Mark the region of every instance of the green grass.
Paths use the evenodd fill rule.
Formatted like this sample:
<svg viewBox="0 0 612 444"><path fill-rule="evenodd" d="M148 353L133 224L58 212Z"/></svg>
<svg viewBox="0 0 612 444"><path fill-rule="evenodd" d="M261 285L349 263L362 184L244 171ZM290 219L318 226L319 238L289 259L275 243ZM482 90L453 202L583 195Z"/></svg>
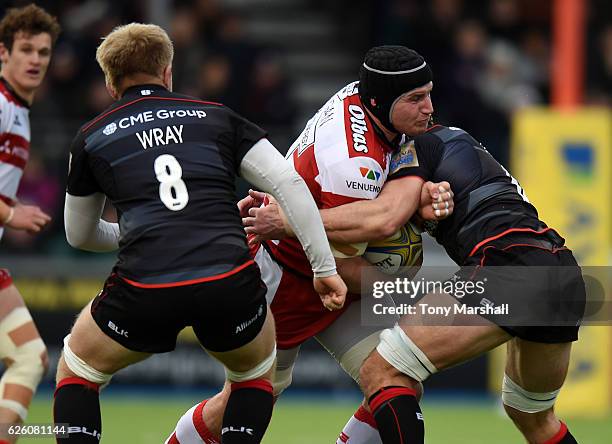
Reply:
<svg viewBox="0 0 612 444"><path fill-rule="evenodd" d="M120 395L102 397L103 419L103 444L145 444L162 443L174 426L180 414L193 405L198 399L145 396L141 397ZM451 402L431 401L423 406L426 423L426 436L428 444L513 444L524 442L514 429L509 419L505 418L497 406L483 403L453 401ZM343 425L356 408L356 404L345 401L325 400L321 398L314 400L303 400L289 397L277 403L271 425L264 439L263 444L333 444ZM612 436L612 418L592 419L570 419L566 421L579 442L590 444L609 444ZM51 421L50 395L39 395L31 407L28 423L47 423ZM51 439L21 439L19 442L54 443Z"/></svg>

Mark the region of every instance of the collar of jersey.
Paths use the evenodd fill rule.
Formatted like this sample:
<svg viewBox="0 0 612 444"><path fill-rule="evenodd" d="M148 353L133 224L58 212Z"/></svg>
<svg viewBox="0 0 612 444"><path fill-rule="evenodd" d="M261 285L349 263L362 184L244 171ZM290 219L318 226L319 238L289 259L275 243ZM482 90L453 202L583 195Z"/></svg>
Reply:
<svg viewBox="0 0 612 444"><path fill-rule="evenodd" d="M151 90L152 92L163 91L169 91L164 86L157 84L142 84L140 85L135 85L128 88L124 92L122 98L131 97L146 97L139 92L142 90Z"/></svg>
<svg viewBox="0 0 612 444"><path fill-rule="evenodd" d="M11 85L5 78L0 76L0 82L2 82L6 88L19 103L21 105L29 109L30 108L30 104L17 93Z"/></svg>
<svg viewBox="0 0 612 444"><path fill-rule="evenodd" d="M401 134L397 134L395 138L391 142L387 139L383 131L370 116L368 113L365 113L367 118L371 124L374 129L374 131L378 137L382 142L386 150L392 152L398 149L400 144L401 138Z"/></svg>

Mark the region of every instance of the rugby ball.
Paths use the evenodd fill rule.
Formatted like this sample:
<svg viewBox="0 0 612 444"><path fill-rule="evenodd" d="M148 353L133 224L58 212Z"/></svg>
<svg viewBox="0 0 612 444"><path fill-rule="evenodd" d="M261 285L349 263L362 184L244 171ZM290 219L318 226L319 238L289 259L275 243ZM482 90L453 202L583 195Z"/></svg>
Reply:
<svg viewBox="0 0 612 444"><path fill-rule="evenodd" d="M378 267L380 271L390 275L397 274L401 267L407 267L417 265L421 265L423 252L421 236L416 229L411 223L408 223L396 233L390 237L381 241L370 242L367 247L363 256L369 263Z"/></svg>

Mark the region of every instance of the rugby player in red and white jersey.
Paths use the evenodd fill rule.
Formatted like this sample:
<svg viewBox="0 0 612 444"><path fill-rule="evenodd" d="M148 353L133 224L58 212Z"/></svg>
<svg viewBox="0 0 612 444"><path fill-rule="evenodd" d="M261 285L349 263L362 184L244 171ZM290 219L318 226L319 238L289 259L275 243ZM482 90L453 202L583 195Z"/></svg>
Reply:
<svg viewBox="0 0 612 444"><path fill-rule="evenodd" d="M16 197L18 186L29 156L30 138L29 109L37 89L42 82L50 61L53 44L57 38L60 28L55 18L34 4L23 8L9 9L0 22L0 59L2 66L0 73L0 239L5 227L37 233L50 221L50 217L36 206L18 204ZM0 355L7 368L0 382L0 443L14 442L15 437L7 434L8 425L21 423L25 419L32 396L47 367L47 351L20 294L13 284L10 273L5 269L0 269Z"/></svg>
<svg viewBox="0 0 612 444"><path fill-rule="evenodd" d="M418 134L426 131L433 109L429 93L432 87L431 71L421 56L405 47L399 53L408 56L405 67L409 75L398 75L395 91L383 91L376 82L366 85L354 82L341 89L311 118L286 155L306 183L321 210L357 201L376 199L388 176L390 154L398 148L404 134ZM262 277L268 288L267 298L275 318L278 350L276 372L274 378L274 392L277 397L290 383L294 363L302 343L313 336L334 357L348 374L357 380L361 363L376 346L382 326L365 326L360 322L361 308L358 293L360 289L359 276L343 276L352 293L342 310L331 312L324 310L307 284L311 279L311 273L304 253L297 239L286 237L281 240L252 244L255 259L262 271ZM179 421L167 444L217 443L224 405L229 394L227 384L222 393L191 408ZM428 218L447 217L452 211L452 194L446 187L440 193L439 184L427 183L422 194L420 214ZM342 260L363 254L368 243L356 244L331 244L339 270L342 275ZM241 212L248 226L262 208L257 208L261 196L253 192L250 199L241 200ZM363 407L356 414L357 427L367 427L369 434L378 437L373 418ZM381 237L392 235L399 228L388 226ZM435 206L449 211L434 209L432 199L441 199ZM372 103L364 107L363 97ZM396 319L388 318L390 327Z"/></svg>

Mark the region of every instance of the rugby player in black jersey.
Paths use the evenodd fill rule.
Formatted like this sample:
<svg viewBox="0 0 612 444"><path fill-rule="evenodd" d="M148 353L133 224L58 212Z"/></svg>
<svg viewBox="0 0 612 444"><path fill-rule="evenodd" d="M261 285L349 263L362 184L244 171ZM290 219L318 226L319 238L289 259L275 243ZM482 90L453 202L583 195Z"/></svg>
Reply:
<svg viewBox="0 0 612 444"><path fill-rule="evenodd" d="M115 103L101 115L82 126L72 144L65 208L65 225L68 242L74 247L92 251L119 250L118 261L99 294L84 308L66 339L58 366L54 408L55 422L69 424L67 437L57 442L92 443L101 440L99 391L117 371L154 354L173 350L178 332L190 324L203 347L224 365L232 389L223 420L222 443L260 443L270 419L273 401L270 380L276 356L274 323L265 300L266 288L260 278L259 268L250 257L235 198L234 182L237 174L274 195L288 216L306 252L314 274L314 286L328 310L342 308L347 288L337 272L315 203L302 180L266 138L266 132L222 105L172 93L171 67L173 47L166 33L158 26L132 23L115 29L104 40L95 54ZM119 224L108 223L100 218L106 198L117 208Z"/></svg>
<svg viewBox="0 0 612 444"><path fill-rule="evenodd" d="M462 297L447 294L426 296L420 302L434 305L482 307L483 302L496 306L507 304L511 307L509 315L483 314L486 319L470 319L479 315L459 317L453 326L434 325L438 320L422 316L406 315L395 328L383 331L378 347L361 366L360 383L376 420L383 443L424 443L423 417L418 403L420 383L433 373L468 360L507 342L508 350L502 393L504 409L530 444L568 444L577 442L565 425L554 414L553 406L567 374L572 342L577 340L586 297L580 268L561 236L539 219L537 211L529 202L518 182L469 134L461 129L436 125L423 134L407 141L391 162L390 177L405 176L387 183L377 199L350 204L321 212L328 237L334 241L357 242L363 240L364 233L372 234L382 226L400 226L412 216L416 208L414 204L424 181L448 181L454 192L455 212L431 231L457 265L466 267L457 274L458 279L488 281L484 295L474 294ZM512 272L514 266L522 267Z"/></svg>

